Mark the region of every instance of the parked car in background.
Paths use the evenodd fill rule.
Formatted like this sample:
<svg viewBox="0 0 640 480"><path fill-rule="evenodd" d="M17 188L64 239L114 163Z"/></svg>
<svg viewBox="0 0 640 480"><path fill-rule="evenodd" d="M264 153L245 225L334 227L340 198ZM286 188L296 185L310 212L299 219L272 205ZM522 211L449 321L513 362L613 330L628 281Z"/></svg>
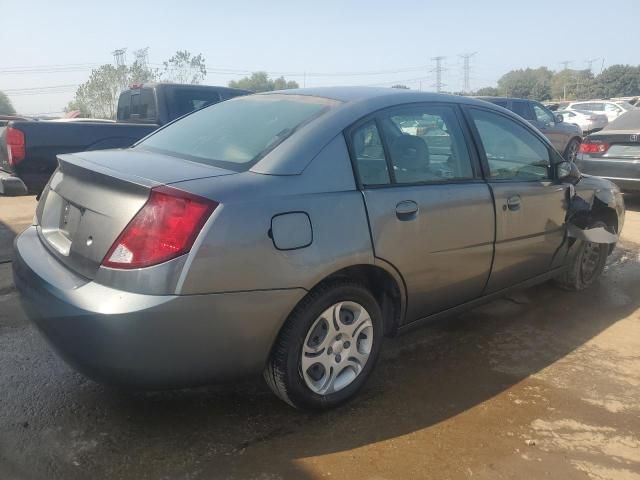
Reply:
<svg viewBox="0 0 640 480"><path fill-rule="evenodd" d="M16 116L14 115L0 115L0 127L5 127L8 122L13 121L21 121L28 120L28 118Z"/></svg>
<svg viewBox="0 0 640 480"><path fill-rule="evenodd" d="M564 101L560 102L543 102L543 105L551 111L556 112L556 111L565 109L566 107L570 102Z"/></svg>
<svg viewBox="0 0 640 480"><path fill-rule="evenodd" d="M495 104L512 111L531 123L535 126L548 138L559 153L566 159L570 161L574 160L579 148L582 139L583 133L580 127L574 124L564 122L563 116L555 114L539 102L525 99L500 97L476 97L482 100Z"/></svg>
<svg viewBox="0 0 640 480"><path fill-rule="evenodd" d="M556 111L556 115L562 115L563 119L565 123L574 124L580 127L585 135L598 131L605 127L608 123L608 118L604 115L591 112L576 110L560 110Z"/></svg>
<svg viewBox="0 0 640 480"><path fill-rule="evenodd" d="M30 192L39 194L58 165L56 155L63 153L128 147L153 131L179 117L199 108L241 95L252 93L248 91L214 86L168 84L146 84L133 86L120 94L117 110L117 122L87 119L68 119L48 121L9 121L5 128L0 127L0 194L16 195Z"/></svg>
<svg viewBox="0 0 640 480"><path fill-rule="evenodd" d="M571 102L566 108L570 110L577 110L603 114L607 116L609 123L627 111L634 110L636 107L625 101L590 100L590 101Z"/></svg>
<svg viewBox="0 0 640 480"><path fill-rule="evenodd" d="M585 173L606 178L614 182L622 189L628 191L640 191L640 108L625 113L609 124L602 130L585 138L581 146L576 162L580 170Z"/></svg>
<svg viewBox="0 0 640 480"><path fill-rule="evenodd" d="M49 121L53 122L76 123L115 123L115 120L105 119L84 118L82 117L74 117L72 118L60 118L49 120Z"/></svg>
<svg viewBox="0 0 640 480"><path fill-rule="evenodd" d="M323 409L343 403L361 388L374 367L383 338L422 322L458 313L514 289L556 277L564 288L585 289L599 277L616 236L624 221L624 205L619 190L605 179L581 178L574 164L564 161L539 131L512 112L475 99L405 90L346 87L291 90L240 97L199 110L158 131L129 149L59 155L59 167L40 199L33 224L15 242L14 279L30 317L68 362L100 381L150 388L190 385L261 372L276 395L298 408ZM575 191L588 207L566 220ZM412 133L416 121L429 130ZM587 236L597 230L606 242Z"/></svg>

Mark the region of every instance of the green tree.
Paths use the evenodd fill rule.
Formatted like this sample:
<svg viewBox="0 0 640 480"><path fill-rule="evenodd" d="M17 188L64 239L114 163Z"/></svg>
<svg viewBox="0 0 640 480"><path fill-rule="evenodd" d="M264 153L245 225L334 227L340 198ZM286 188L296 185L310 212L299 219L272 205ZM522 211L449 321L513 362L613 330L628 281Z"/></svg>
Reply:
<svg viewBox="0 0 640 480"><path fill-rule="evenodd" d="M536 69L529 68L510 71L498 80L498 90L501 95L520 98L526 98L538 100L547 100L551 98L551 82L553 74L547 67L540 67Z"/></svg>
<svg viewBox="0 0 640 480"><path fill-rule="evenodd" d="M621 96L631 96L640 95L640 66L622 65L611 65L595 78L593 89L594 96L605 98Z"/></svg>
<svg viewBox="0 0 640 480"><path fill-rule="evenodd" d="M15 110L10 100L6 94L0 91L0 115L15 115Z"/></svg>
<svg viewBox="0 0 640 480"><path fill-rule="evenodd" d="M194 57L190 52L185 50L179 51L168 60L164 62L164 70L160 76L161 80L167 82L173 82L185 84L199 84L207 75L205 59L201 53Z"/></svg>
<svg viewBox="0 0 640 480"><path fill-rule="evenodd" d="M582 98L588 98L592 96L594 77L590 70L576 70L566 69L555 73L551 81L551 94L553 99L562 100L574 100Z"/></svg>
<svg viewBox="0 0 640 480"><path fill-rule="evenodd" d="M283 76L275 79L270 79L267 73L259 71L260 72L254 72L249 76L236 81L233 80L228 83L229 87L249 90L255 92L260 92L298 88L299 88L299 84L294 81L286 81Z"/></svg>
<svg viewBox="0 0 640 480"><path fill-rule="evenodd" d="M79 116L83 118L91 118L92 114L87 105L82 103L77 100L72 100L65 106L64 110L66 113L75 112L80 112Z"/></svg>
<svg viewBox="0 0 640 480"><path fill-rule="evenodd" d="M478 89L474 94L474 95L479 96L499 96L499 92L497 88L493 87L485 87Z"/></svg>
<svg viewBox="0 0 640 480"><path fill-rule="evenodd" d="M78 87L73 101L66 107L70 109L79 110L84 113L88 113L90 117L99 118L112 119L116 116L117 104L120 92L128 85L128 66L114 66L110 64L106 64L92 70L88 81Z"/></svg>
<svg viewBox="0 0 640 480"><path fill-rule="evenodd" d="M134 53L135 61L129 66L128 77L129 84L136 84L152 82L159 80L160 75L157 69L150 68L146 63L146 49L135 50Z"/></svg>

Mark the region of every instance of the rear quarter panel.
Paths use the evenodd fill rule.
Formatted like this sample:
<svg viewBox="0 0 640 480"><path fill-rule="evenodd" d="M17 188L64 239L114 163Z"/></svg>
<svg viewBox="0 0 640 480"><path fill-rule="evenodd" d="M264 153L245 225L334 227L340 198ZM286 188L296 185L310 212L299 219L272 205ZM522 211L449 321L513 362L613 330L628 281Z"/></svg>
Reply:
<svg viewBox="0 0 640 480"><path fill-rule="evenodd" d="M221 202L195 245L178 286L179 293L188 294L246 290L296 288L300 287L309 290L327 276L344 267L361 264L373 264L374 260L366 211L362 195L356 188L349 158L344 139L341 134L330 142L300 175L266 175L250 172L220 178L196 180L175 185L197 194L206 196ZM277 250L270 235L272 217L289 212L304 212L309 216L314 239L308 247L291 250Z"/></svg>

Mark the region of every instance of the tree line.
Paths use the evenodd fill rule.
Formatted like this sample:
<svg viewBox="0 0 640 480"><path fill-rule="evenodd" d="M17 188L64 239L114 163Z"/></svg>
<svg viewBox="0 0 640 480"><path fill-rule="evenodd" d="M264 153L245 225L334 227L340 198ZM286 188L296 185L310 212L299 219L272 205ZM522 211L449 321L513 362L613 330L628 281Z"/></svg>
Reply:
<svg viewBox="0 0 640 480"><path fill-rule="evenodd" d="M597 98L623 97L640 96L640 66L624 65L612 65L595 76L590 70L577 70L567 69L555 72L550 70L546 67L512 70L501 77L497 83L497 87L486 87L478 90L473 94L485 96L503 96L532 99L540 101L551 100L575 100Z"/></svg>
<svg viewBox="0 0 640 480"><path fill-rule="evenodd" d="M590 70L575 70L567 69L555 72L545 67L512 70L499 79L496 87L485 87L473 92L474 95L489 96L506 96L539 100L564 100L640 96L640 66L624 65L612 65L595 76ZM202 54L195 55L186 50L179 50L157 68L149 67L144 50L134 51L134 59L131 63L120 65L104 64L92 70L87 81L79 86L73 98L65 108L66 112L79 111L81 116L86 117L114 119L116 115L118 98L121 91L133 84L153 82L169 82L199 84L207 77L206 60ZM259 92L295 88L299 88L298 83L283 77L271 78L266 72L258 71L238 80L228 82L229 87ZM0 91L0 115L14 115L15 111L8 97ZM392 88L409 88L399 84Z"/></svg>

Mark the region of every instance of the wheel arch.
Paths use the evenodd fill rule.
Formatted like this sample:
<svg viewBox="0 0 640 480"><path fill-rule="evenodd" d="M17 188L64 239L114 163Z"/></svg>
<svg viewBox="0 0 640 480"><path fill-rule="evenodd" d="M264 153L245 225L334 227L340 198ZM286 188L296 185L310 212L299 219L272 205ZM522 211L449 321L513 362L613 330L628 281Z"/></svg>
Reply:
<svg viewBox="0 0 640 480"><path fill-rule="evenodd" d="M340 279L351 279L363 284L372 293L379 305L383 314L384 336L394 336L404 317L406 309L406 289L403 279L394 267L383 260L376 259L374 264L355 264L341 268L327 275L313 286L309 291L313 291L326 283Z"/></svg>
<svg viewBox="0 0 640 480"><path fill-rule="evenodd" d="M562 153L562 157L565 158L568 152L568 150L573 141L577 141L577 142L579 146L582 142L582 137L575 135L570 138L567 143L563 152Z"/></svg>

